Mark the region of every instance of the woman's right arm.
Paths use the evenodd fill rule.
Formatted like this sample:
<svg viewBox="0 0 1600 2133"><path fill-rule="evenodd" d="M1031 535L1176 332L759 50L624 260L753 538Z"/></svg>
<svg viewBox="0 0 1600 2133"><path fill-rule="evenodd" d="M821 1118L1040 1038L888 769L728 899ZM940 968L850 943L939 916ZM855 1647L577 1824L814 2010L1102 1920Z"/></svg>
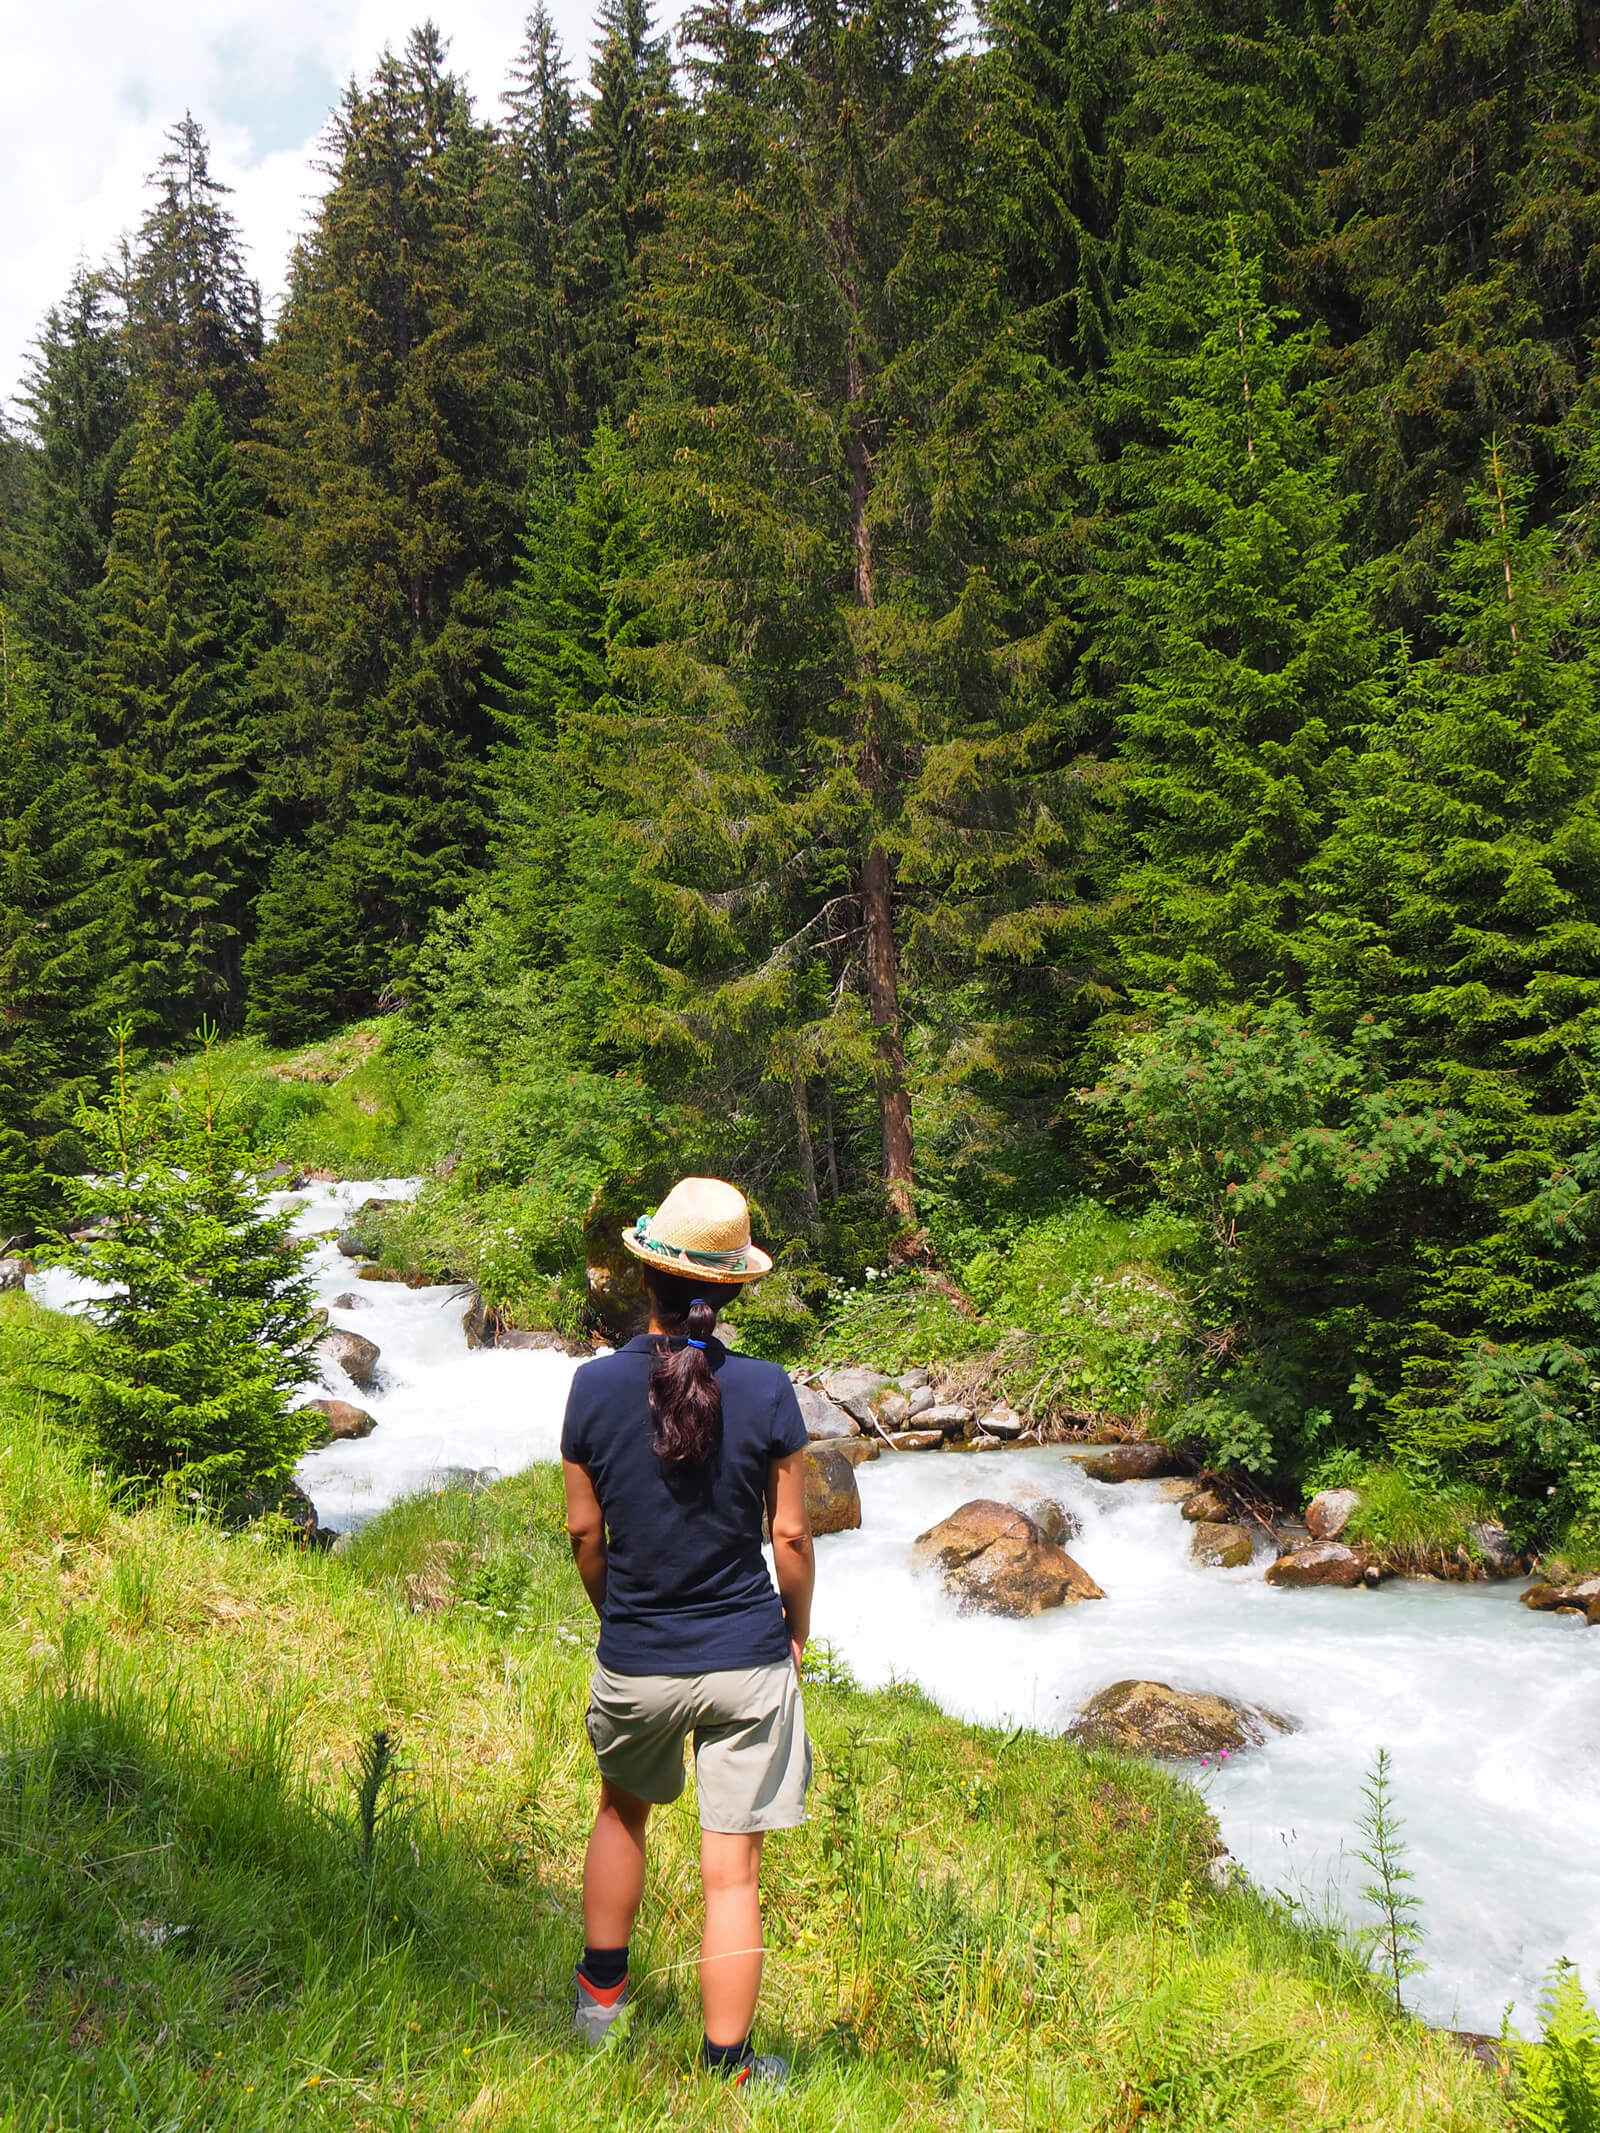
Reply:
<svg viewBox="0 0 1600 2133"><path fill-rule="evenodd" d="M766 1492L776 1580L797 1673L810 1631L810 1619L815 1573L814 1552L806 1500L803 1452L798 1451L770 1461Z"/></svg>
<svg viewBox="0 0 1600 2133"><path fill-rule="evenodd" d="M577 1462L566 1458L563 1463L567 1503L567 1525L572 1551L582 1582L597 1616L603 1615L607 1576L607 1559L603 1513L588 1470Z"/></svg>

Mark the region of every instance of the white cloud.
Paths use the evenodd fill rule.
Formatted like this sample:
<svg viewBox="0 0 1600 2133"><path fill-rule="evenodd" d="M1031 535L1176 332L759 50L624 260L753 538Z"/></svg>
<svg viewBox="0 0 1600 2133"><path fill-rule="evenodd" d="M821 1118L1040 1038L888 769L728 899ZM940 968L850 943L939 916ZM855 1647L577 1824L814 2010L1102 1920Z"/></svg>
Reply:
<svg viewBox="0 0 1600 2133"><path fill-rule="evenodd" d="M279 292L290 247L320 187L315 151L327 113L350 75L365 76L385 44L400 45L417 19L433 11L481 110L495 114L511 56L520 41L527 0L418 0L246 0L0 0L0 188L6 244L0 280L0 402L14 393L43 313L62 293L80 255L96 263L138 222L145 206L144 180L161 155L165 128L188 108L209 132L214 173L232 187L252 266L269 301ZM555 0L551 9L576 72L585 71L593 32L590 0Z"/></svg>

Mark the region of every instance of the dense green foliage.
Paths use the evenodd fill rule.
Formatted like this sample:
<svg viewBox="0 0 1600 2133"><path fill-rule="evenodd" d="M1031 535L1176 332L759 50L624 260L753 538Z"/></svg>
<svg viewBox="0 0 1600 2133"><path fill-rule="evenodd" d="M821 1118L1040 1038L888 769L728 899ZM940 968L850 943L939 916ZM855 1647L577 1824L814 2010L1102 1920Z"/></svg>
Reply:
<svg viewBox="0 0 1600 2133"><path fill-rule="evenodd" d="M430 23L348 88L328 133L329 176L269 335L200 128L175 125L125 262L79 273L42 327L20 434L0 450L0 570L11 644L4 851L16 888L0 940L0 1224L28 1228L81 1156L66 1128L118 1012L163 1065L207 1015L291 1055L388 1016L368 1113L257 1050L255 1131L373 1168L400 1151L452 1162L386 1247L481 1280L507 1311L578 1322L578 1246L591 1194L619 1208L689 1164L739 1175L784 1257L757 1340L792 1350L877 1266L898 1309L1023 1342L1005 1383L1067 1408L1086 1386L1287 1487L1339 1459L1399 1463L1416 1501L1508 1504L1521 1534L1600 1551L1600 1346L1593 1071L1600 1021L1594 233L1600 225L1600 35L1590 7L1411 0L1353 15L1267 0L993 0L974 49L942 0L706 0L667 41L642 0L609 0L585 85L536 10L497 120L474 108ZM1154 1276L1179 1318L1138 1369L1080 1296L1050 1335L995 1270L1096 1203L1132 1220L1154 1188L1177 1223Z"/></svg>

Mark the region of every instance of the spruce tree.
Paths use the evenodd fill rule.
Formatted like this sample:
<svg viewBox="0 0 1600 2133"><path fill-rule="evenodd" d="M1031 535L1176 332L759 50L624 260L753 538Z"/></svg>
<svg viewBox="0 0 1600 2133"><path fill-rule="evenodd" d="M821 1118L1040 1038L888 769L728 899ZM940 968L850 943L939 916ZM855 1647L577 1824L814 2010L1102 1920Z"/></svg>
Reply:
<svg viewBox="0 0 1600 2133"><path fill-rule="evenodd" d="M723 6L697 14L688 31L697 65L696 152L655 259L636 459L650 531L663 556L647 582L656 643L611 654L612 673L633 697L628 718L592 713L586 752L642 898L640 950L624 965L634 1025L706 1072L739 1069L780 1089L797 1143L807 1140L808 1080L871 1075L881 1173L895 1214L910 1216L915 1172L902 965L969 968L1060 830L1022 780L1031 741L1024 692L1003 669L998 647L1032 617L1022 546L1051 499L1051 382L1003 310L985 177L966 151L982 116L977 66L952 56L940 6L891 4L850 13L801 4L772 17Z"/></svg>
<svg viewBox="0 0 1600 2133"><path fill-rule="evenodd" d="M498 209L502 263L487 289L503 306L499 330L505 357L527 396L522 421L528 436L557 444L571 457L584 427L574 371L573 224L575 213L575 107L569 69L543 0L529 17L504 102L507 113L490 173Z"/></svg>
<svg viewBox="0 0 1600 2133"><path fill-rule="evenodd" d="M1359 582L1346 561L1333 466L1321 453L1302 384L1312 359L1312 340L1262 303L1259 271L1230 236L1197 305L1207 331L1194 355L1157 363L1160 392L1175 373L1181 390L1169 406L1153 397L1145 343L1136 339L1119 352L1105 389L1154 440L1128 446L1104 471L1105 514L1092 543L1088 600L1101 608L1090 674L1114 692L1119 762L1116 926L1126 983L1137 993L1179 992L1203 1000L1263 997L1290 982L1302 875L1326 831L1340 764L1364 719L1374 655Z"/></svg>
<svg viewBox="0 0 1600 2133"><path fill-rule="evenodd" d="M1600 810L1600 662L1592 628L1600 597L1597 564L1534 515L1531 477L1513 472L1494 443L1470 499L1474 531L1450 550L1432 627L1439 649L1396 661L1362 755L1352 764L1337 826L1315 868L1315 904L1301 941L1320 1013L1345 1023L1369 1009L1391 1027L1394 1063L1411 1081L1473 1122L1501 1204L1526 1197L1561 1152L1569 1121L1584 1097L1590 1028L1600 1001Z"/></svg>
<svg viewBox="0 0 1600 2133"><path fill-rule="evenodd" d="M1306 278L1333 323L1338 351L1334 408L1347 485L1363 494L1367 541L1388 555L1384 570L1393 612L1423 631L1443 552L1474 523L1468 496L1491 436L1511 468L1532 473L1540 516L1560 497L1563 419L1592 371L1594 308L1591 261L1600 238L1600 190L1594 161L1600 106L1592 8L1545 0L1386 0L1369 12L1336 17L1360 123L1347 153L1329 160L1322 193L1330 233L1308 256Z"/></svg>
<svg viewBox="0 0 1600 2133"><path fill-rule="evenodd" d="M99 677L102 748L99 770L106 834L114 856L117 963L112 997L142 1039L189 1040L206 1017L229 1020L241 1004L241 952L261 857L260 740L254 697L262 622L249 553L250 510L239 461L214 398L202 389L169 442L155 406L146 415L123 489L108 566Z"/></svg>
<svg viewBox="0 0 1600 2133"><path fill-rule="evenodd" d="M601 0L594 57L573 166L574 187L571 243L575 392L586 431L611 410L625 411L629 402L640 308L647 272L647 248L664 226L667 189L680 147L682 115L674 87L667 38L653 34L649 0Z"/></svg>
<svg viewBox="0 0 1600 2133"><path fill-rule="evenodd" d="M295 267L283 323L270 360L272 406L264 468L277 513L274 576L287 639L275 671L277 746L295 769L286 800L298 837L277 859L251 964L251 1018L285 1038L366 1006L404 979L432 910L459 897L484 856L485 671L514 544L517 414L498 355L488 283L500 256L480 210L490 144L429 25L384 57L369 87L351 87L335 126L335 178ZM330 882L352 900L332 914L339 939L306 958Z"/></svg>
<svg viewBox="0 0 1600 2133"><path fill-rule="evenodd" d="M97 848L95 808L69 724L54 714L26 648L0 605L0 1238L34 1227L48 1209L56 1178L77 1166L82 1152L73 1127L78 1105L91 1094L105 1051L99 993L106 951L102 857Z"/></svg>
<svg viewBox="0 0 1600 2133"><path fill-rule="evenodd" d="M167 132L168 146L149 181L158 196L140 226L127 285L129 347L135 375L144 400L169 430L175 430L190 402L200 393L209 393L221 411L230 438L245 434L260 405L259 365L263 336L259 291L245 268L237 224L225 203L231 190L211 175L205 131L188 113Z"/></svg>
<svg viewBox="0 0 1600 2133"><path fill-rule="evenodd" d="M8 573L13 611L56 712L88 730L88 680L96 652L100 593L120 483L131 447L136 405L130 386L123 319L105 276L80 266L62 303L47 313L20 397L29 420L31 451L24 508Z"/></svg>

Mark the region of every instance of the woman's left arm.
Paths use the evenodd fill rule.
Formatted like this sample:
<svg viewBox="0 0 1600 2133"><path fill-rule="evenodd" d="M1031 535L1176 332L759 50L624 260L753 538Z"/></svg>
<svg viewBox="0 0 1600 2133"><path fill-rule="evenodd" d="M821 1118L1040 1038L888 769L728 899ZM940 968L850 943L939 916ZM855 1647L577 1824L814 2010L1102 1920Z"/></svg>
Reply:
<svg viewBox="0 0 1600 2133"><path fill-rule="evenodd" d="M567 1506L567 1527L574 1560L595 1614L602 1616L607 1584L607 1560L603 1512L587 1469L571 1459L563 1461Z"/></svg>

